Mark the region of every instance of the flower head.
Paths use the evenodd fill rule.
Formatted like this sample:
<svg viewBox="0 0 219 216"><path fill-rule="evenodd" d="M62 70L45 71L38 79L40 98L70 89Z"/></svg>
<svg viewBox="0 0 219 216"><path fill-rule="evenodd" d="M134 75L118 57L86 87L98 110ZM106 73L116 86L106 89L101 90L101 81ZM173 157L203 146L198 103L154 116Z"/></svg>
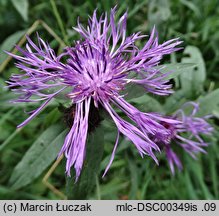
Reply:
<svg viewBox="0 0 219 216"><path fill-rule="evenodd" d="M176 124L178 121L171 118L165 118L157 114L151 113L144 113L140 111L127 102L121 92L129 83L134 83L142 86L149 92L160 95L167 95L172 93L171 86L166 80L167 74L162 73L157 66L163 56L179 50L178 45L182 42L177 39L173 39L160 44L158 42L158 36L154 27L148 40L142 48L136 47L136 41L148 37L138 32L130 36L126 36L126 26L127 12L122 16L116 24L115 18L116 8L111 10L109 18L107 14L103 15L98 19L95 11L93 15L89 20L89 25L85 28L78 21L78 26L74 29L81 35L83 39L75 42L75 45L71 47L66 47L64 52L60 55L56 55L54 50L38 36L38 45L34 44L28 36L27 38L28 42L25 50L18 47L17 48L23 56L16 55L8 53L19 61L16 66L22 70L24 74L13 75L8 83L10 87L17 87L12 89L22 96L15 102L37 102L42 101L42 104L22 123L18 127L24 126L31 120L57 95L65 90L66 94L66 99L70 100L76 106L74 118L71 128L65 139L64 143L59 155L64 153L67 159L66 168L67 175L70 175L70 170L73 165L76 171L76 179L79 177L85 156L85 147L88 130L88 121L91 102L98 108L101 105L109 113L118 129L118 134L112 156L109 164L106 169L107 171L113 159L118 142L120 133L124 135L134 143L141 156L148 155L158 162L152 150L159 151L159 147L151 137L158 133L157 131L164 136L168 136L169 130L161 122ZM131 122L125 120L116 113L113 107L116 106L124 112Z"/></svg>
<svg viewBox="0 0 219 216"><path fill-rule="evenodd" d="M165 150L168 162L172 173L174 173L174 163L181 171L182 165L176 153L172 149L175 144L179 146L183 149L190 155L194 158L196 158L196 154L200 152L205 153L204 146L205 148L208 144L203 141L202 135L210 135L214 129L210 125L206 120L210 116L198 117L195 116L197 112L199 107L197 103L192 102L188 102L171 117L179 122L174 123L161 122L169 131L168 135L156 133L155 138L155 142L158 142L160 147L162 146ZM183 109L188 106L192 106L192 111L190 115L186 115Z"/></svg>

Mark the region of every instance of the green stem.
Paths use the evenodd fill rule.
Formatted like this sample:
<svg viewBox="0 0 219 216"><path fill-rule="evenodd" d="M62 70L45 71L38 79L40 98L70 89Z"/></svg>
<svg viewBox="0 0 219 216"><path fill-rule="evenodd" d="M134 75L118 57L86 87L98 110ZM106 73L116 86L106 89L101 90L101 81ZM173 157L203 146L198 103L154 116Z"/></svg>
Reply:
<svg viewBox="0 0 219 216"><path fill-rule="evenodd" d="M98 189L98 185L96 181L95 185L95 180L97 181L96 176L98 174L100 164L103 154L104 136L101 136L104 134L103 129L100 125L97 129L96 127L95 132L89 133L86 145L86 157L82 171L77 183L75 183L75 173L73 167L72 170L72 177L70 178L67 177L67 195L68 199L73 200L82 200L87 199L95 187L96 186L97 186L97 191L99 191L98 199L100 199L100 189Z"/></svg>
<svg viewBox="0 0 219 216"><path fill-rule="evenodd" d="M10 142L22 129L23 128L20 128L16 129L1 145L0 146L0 151L2 151Z"/></svg>
<svg viewBox="0 0 219 216"><path fill-rule="evenodd" d="M62 21L59 13L55 3L54 0L50 0L51 5L55 16L57 20L58 24L64 39L65 43L69 44L66 32Z"/></svg>
<svg viewBox="0 0 219 216"><path fill-rule="evenodd" d="M98 177L96 174L96 190L97 196L97 200L101 200L100 186Z"/></svg>

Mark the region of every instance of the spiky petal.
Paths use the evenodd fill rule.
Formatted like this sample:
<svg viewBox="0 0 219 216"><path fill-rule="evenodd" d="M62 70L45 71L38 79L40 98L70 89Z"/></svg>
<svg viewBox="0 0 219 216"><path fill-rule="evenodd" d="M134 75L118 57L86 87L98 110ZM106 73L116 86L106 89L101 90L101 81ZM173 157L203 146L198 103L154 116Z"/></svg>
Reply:
<svg viewBox="0 0 219 216"><path fill-rule="evenodd" d="M169 132L169 135L161 134L156 134L155 139L159 144L160 147L165 149L166 154L172 173L174 173L174 164L181 170L182 169L182 165L179 158L173 150L174 145L180 146L182 148L190 155L194 158L196 158L196 154L200 152L205 153L204 147L205 147L209 144L203 141L202 135L208 135L208 136L212 134L213 128L206 120L209 116L199 117L195 116L198 110L199 104L192 102L188 102L183 105L182 109L179 110L171 117L179 122L170 123L172 122L166 123L168 122L161 122L161 124L167 128ZM183 109L187 106L192 106L192 110L190 115L186 115Z"/></svg>
<svg viewBox="0 0 219 216"><path fill-rule="evenodd" d="M82 169L85 152L86 139L88 131L88 120L91 100L98 109L100 105L105 108L114 121L118 129L118 134L110 163L107 167L107 171L114 157L119 138L119 134L122 134L132 141L138 150L141 156L148 155L158 163L153 151L159 151L159 148L152 138L158 132L164 136L169 135L169 130L162 125L161 122L172 123L176 124L176 120L165 118L160 115L153 113L144 113L137 109L127 102L120 93L125 88L127 84L132 83L143 86L147 92L160 95L166 95L172 93L171 86L166 80L168 73L162 74L157 67L164 55L167 55L180 49L177 46L182 42L177 39L173 39L159 45L158 36L154 27L148 40L141 50L136 46L135 42L146 37L138 32L126 37L126 28L127 12L116 22L115 18L116 8L113 8L110 13L109 18L105 12L98 20L95 10L92 17L88 21L89 25L85 28L78 21L78 26L74 29L79 32L83 39L75 42L74 46L65 48L64 52L60 55L56 55L54 50L38 36L38 46L27 37L28 42L25 49L17 48L22 56L8 53L19 62L15 65L22 70L24 74L13 75L8 83L9 87L22 96L14 102L43 102L37 109L32 111L30 117L18 126L24 126L37 115L41 112L44 107L55 97L59 94L65 91L66 99L76 106L74 121L70 130L65 139L65 141L59 155L65 153L67 159L66 168L67 175L70 175L70 170L73 165L75 167L77 180ZM116 113L113 106L119 107L125 114L129 118L130 122L123 119Z"/></svg>

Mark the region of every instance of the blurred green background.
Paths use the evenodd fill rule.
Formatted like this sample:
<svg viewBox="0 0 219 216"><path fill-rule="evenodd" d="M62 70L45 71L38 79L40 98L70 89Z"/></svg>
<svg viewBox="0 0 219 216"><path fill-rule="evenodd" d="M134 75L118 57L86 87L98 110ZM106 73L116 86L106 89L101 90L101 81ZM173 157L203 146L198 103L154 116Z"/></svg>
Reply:
<svg viewBox="0 0 219 216"><path fill-rule="evenodd" d="M211 144L207 149L208 154L198 156L196 160L191 159L185 152L178 151L184 167L183 171L172 176L164 156L159 154L160 163L158 167L151 158L147 157L143 159L139 156L133 144L121 137L119 147L112 166L105 178L101 178L104 169L109 160L117 132L115 127L111 122L104 120L101 127L104 131L104 148L99 170L94 171L95 179L94 186L86 191L88 199L219 199L219 150L218 143L219 137L217 133L219 113L219 93L217 89L219 85L219 0L213 0L129 0L118 1L104 0L100 1L88 0L53 0L49 1L37 0L0 0L0 27L1 31L0 38L0 69L0 159L0 199L60 199L61 197L42 183L43 178L51 166L62 143L66 132L59 102L52 103L36 118L20 131L15 127L28 116L22 111L34 109L34 105L12 104L7 101L16 97L14 94L4 88L6 80L10 77L11 73L18 73L12 61L6 63L7 57L2 50L12 50L14 45L18 42L27 31L34 38L37 31L57 52L61 52L64 45L72 45L74 40L79 39L79 35L71 28L77 24L77 18L80 17L80 21L85 24L95 8L98 8L98 14L108 10L118 4L118 16L128 9L128 35L140 30L144 34L148 34L153 26L156 25L160 38L160 42L179 36L183 42L184 51L165 58L165 63L197 63L197 68L185 68L183 74L173 80L175 88L175 94L166 98L149 95L134 98L130 97L129 101L142 110L149 111L159 111L169 114L177 109L186 101L193 100L200 102L201 106L200 115L213 113L214 117L211 121L215 128L215 133L210 139ZM75 192L76 185L72 184L66 186L65 167L65 160L63 159L48 180L55 187L64 194ZM102 154L98 146L93 149L93 154ZM95 133L96 139L101 138L103 132L99 131ZM77 189L79 194L84 192Z"/></svg>

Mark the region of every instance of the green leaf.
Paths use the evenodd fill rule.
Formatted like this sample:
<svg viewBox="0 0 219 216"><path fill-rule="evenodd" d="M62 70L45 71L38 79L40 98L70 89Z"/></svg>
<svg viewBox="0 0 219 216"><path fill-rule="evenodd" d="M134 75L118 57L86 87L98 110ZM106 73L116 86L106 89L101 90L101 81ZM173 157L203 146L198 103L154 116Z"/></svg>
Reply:
<svg viewBox="0 0 219 216"><path fill-rule="evenodd" d="M149 112L163 112L163 110L162 106L156 98L151 96L146 93L146 91L143 93L145 94L140 97L133 98L128 100L127 101L131 103L135 103L138 108L142 111Z"/></svg>
<svg viewBox="0 0 219 216"><path fill-rule="evenodd" d="M140 176L138 170L139 170L137 166L135 161L128 156L130 155L126 155L127 157L129 167L130 171L131 178L130 181L131 185L130 186L129 199L133 200L137 198L138 187L139 177Z"/></svg>
<svg viewBox="0 0 219 216"><path fill-rule="evenodd" d="M172 72L164 79L167 80L174 79L182 73L186 73L188 71L192 71L197 65L198 64L190 63L174 63L172 64L166 64L155 67L153 68L158 69L159 69L161 73L167 73ZM135 84L132 83L127 86L123 94L127 96L125 97L127 100L131 100L142 96L146 94L147 94L147 92L144 88L143 86Z"/></svg>
<svg viewBox="0 0 219 216"><path fill-rule="evenodd" d="M186 154L187 164L189 164L188 168L191 174L191 176L195 177L194 179L198 184L200 189L201 189L204 196L204 199L213 199L213 197L209 189L205 183L205 177L203 173L203 165L199 163L202 163L197 161L193 161L193 158L192 158L187 155Z"/></svg>
<svg viewBox="0 0 219 216"><path fill-rule="evenodd" d="M130 10L128 14L128 19L132 18L134 16L138 13L138 11L142 9L142 7L143 7L148 4L148 1L146 0L142 0L144 1L139 2L139 4L135 4L134 8L131 8L130 6ZM123 5L124 7L123 6L124 10L123 8L124 11L127 7L127 3L125 1Z"/></svg>
<svg viewBox="0 0 219 216"><path fill-rule="evenodd" d="M25 34L26 30L20 30L22 31L18 31L15 33L6 38L1 45L0 50L1 48L2 53L1 51L0 60L0 64L6 59L8 55L2 51L11 51L14 46L24 34Z"/></svg>
<svg viewBox="0 0 219 216"><path fill-rule="evenodd" d="M15 168L9 181L12 189L18 189L30 183L40 175L56 158L58 153L60 149L63 144L64 138L66 134L66 130L62 131L63 130L62 126L58 125L54 125L50 127L37 139L26 153L22 159L17 165Z"/></svg>
<svg viewBox="0 0 219 216"><path fill-rule="evenodd" d="M129 184L129 182L128 181L124 181L121 177L122 176L118 176L120 175L116 176L110 181L106 184L101 185L100 188L101 197L107 197L104 199L112 199L111 197L112 195L113 199L118 199L118 196L116 194L122 193L120 192L123 191L127 191L127 187ZM116 197L114 196L116 195Z"/></svg>
<svg viewBox="0 0 219 216"><path fill-rule="evenodd" d="M218 177L219 177L217 173L218 173L217 164L217 154L214 153L219 152L217 147L219 146L217 145L215 145L216 149L212 148L209 148L208 152L211 157L208 157L209 165L209 169L211 176L214 192L215 197L218 197L219 193L218 188L219 184Z"/></svg>
<svg viewBox="0 0 219 216"><path fill-rule="evenodd" d="M29 4L28 0L11 0L12 3L15 8L24 20L25 21L29 20L28 19L28 8Z"/></svg>
<svg viewBox="0 0 219 216"><path fill-rule="evenodd" d="M197 65L198 64L192 63L174 63L170 64L165 64L161 66L164 66L164 68L160 70L163 73L173 72L172 73L168 75L165 79L168 80L175 78L181 74L186 72L189 71L193 70ZM159 67L160 69L160 66Z"/></svg>
<svg viewBox="0 0 219 216"><path fill-rule="evenodd" d="M77 183L75 183L75 174L73 174L71 178L67 178L67 193L68 199L86 199L94 187L95 185L95 177L97 174L100 166L101 158L102 160L104 141L104 136L103 127L99 126L95 131L89 134L88 139L86 145L86 159L85 159L83 168L81 174ZM73 173L75 173L74 171L73 169Z"/></svg>
<svg viewBox="0 0 219 216"><path fill-rule="evenodd" d="M186 185L185 190L187 191L187 195L188 194L190 199L198 199L198 197L195 190L193 183L192 183L190 175L188 170L185 170L184 173L181 178L184 179L185 185Z"/></svg>
<svg viewBox="0 0 219 216"><path fill-rule="evenodd" d="M213 91L205 96L199 98L198 100L200 107L198 114L198 115L202 116L205 115L210 114L215 111L218 111L219 109L219 89L217 89Z"/></svg>
<svg viewBox="0 0 219 216"><path fill-rule="evenodd" d="M194 12L197 17L201 18L202 15L201 14L200 8L198 4L192 3L191 1L185 0L180 0L180 2L186 6L191 10Z"/></svg>
<svg viewBox="0 0 219 216"><path fill-rule="evenodd" d="M181 89L177 91L167 98L165 104L164 103L164 108L168 114L173 112L177 110L182 105L188 100L186 99L184 91Z"/></svg>
<svg viewBox="0 0 219 216"><path fill-rule="evenodd" d="M205 64L200 51L197 47L191 46L187 46L185 50L184 49L184 54L187 56L182 59L182 63L194 63L197 65L193 68L190 68L186 73L182 73L180 76L181 87L185 93L189 94L195 93L197 96L203 89L203 84L206 78L206 73Z"/></svg>
<svg viewBox="0 0 219 216"><path fill-rule="evenodd" d="M171 15L170 4L169 0L155 0L153 1L149 1L148 10L148 17L149 23L152 23L157 25L162 22L168 20L168 19Z"/></svg>
<svg viewBox="0 0 219 216"><path fill-rule="evenodd" d="M4 199L11 200L9 199L14 199L19 200L19 199L36 200L41 200L46 198L37 194L33 194L21 191L19 193L15 193L10 187L5 187L7 186L0 185L0 192L1 198L4 197Z"/></svg>
<svg viewBox="0 0 219 216"><path fill-rule="evenodd" d="M4 126L5 121L11 117L13 112L18 108L14 107L7 112L2 115L0 121L0 128ZM0 148L1 150L1 146L0 144Z"/></svg>
<svg viewBox="0 0 219 216"><path fill-rule="evenodd" d="M125 96L126 100L131 100L129 99L137 98L145 94L146 94L146 92L144 88L141 85L137 85L132 83L128 85L127 86L124 92L125 93L120 93L123 95L127 95Z"/></svg>
<svg viewBox="0 0 219 216"><path fill-rule="evenodd" d="M140 185L141 189L140 187L140 195L139 199L146 199L148 198L147 193L147 192L149 189L151 185L151 181L153 181L154 174L156 171L156 169L151 169L150 164L151 163L147 163L144 165L144 169L146 170L144 175L142 174L141 182L143 182Z"/></svg>

